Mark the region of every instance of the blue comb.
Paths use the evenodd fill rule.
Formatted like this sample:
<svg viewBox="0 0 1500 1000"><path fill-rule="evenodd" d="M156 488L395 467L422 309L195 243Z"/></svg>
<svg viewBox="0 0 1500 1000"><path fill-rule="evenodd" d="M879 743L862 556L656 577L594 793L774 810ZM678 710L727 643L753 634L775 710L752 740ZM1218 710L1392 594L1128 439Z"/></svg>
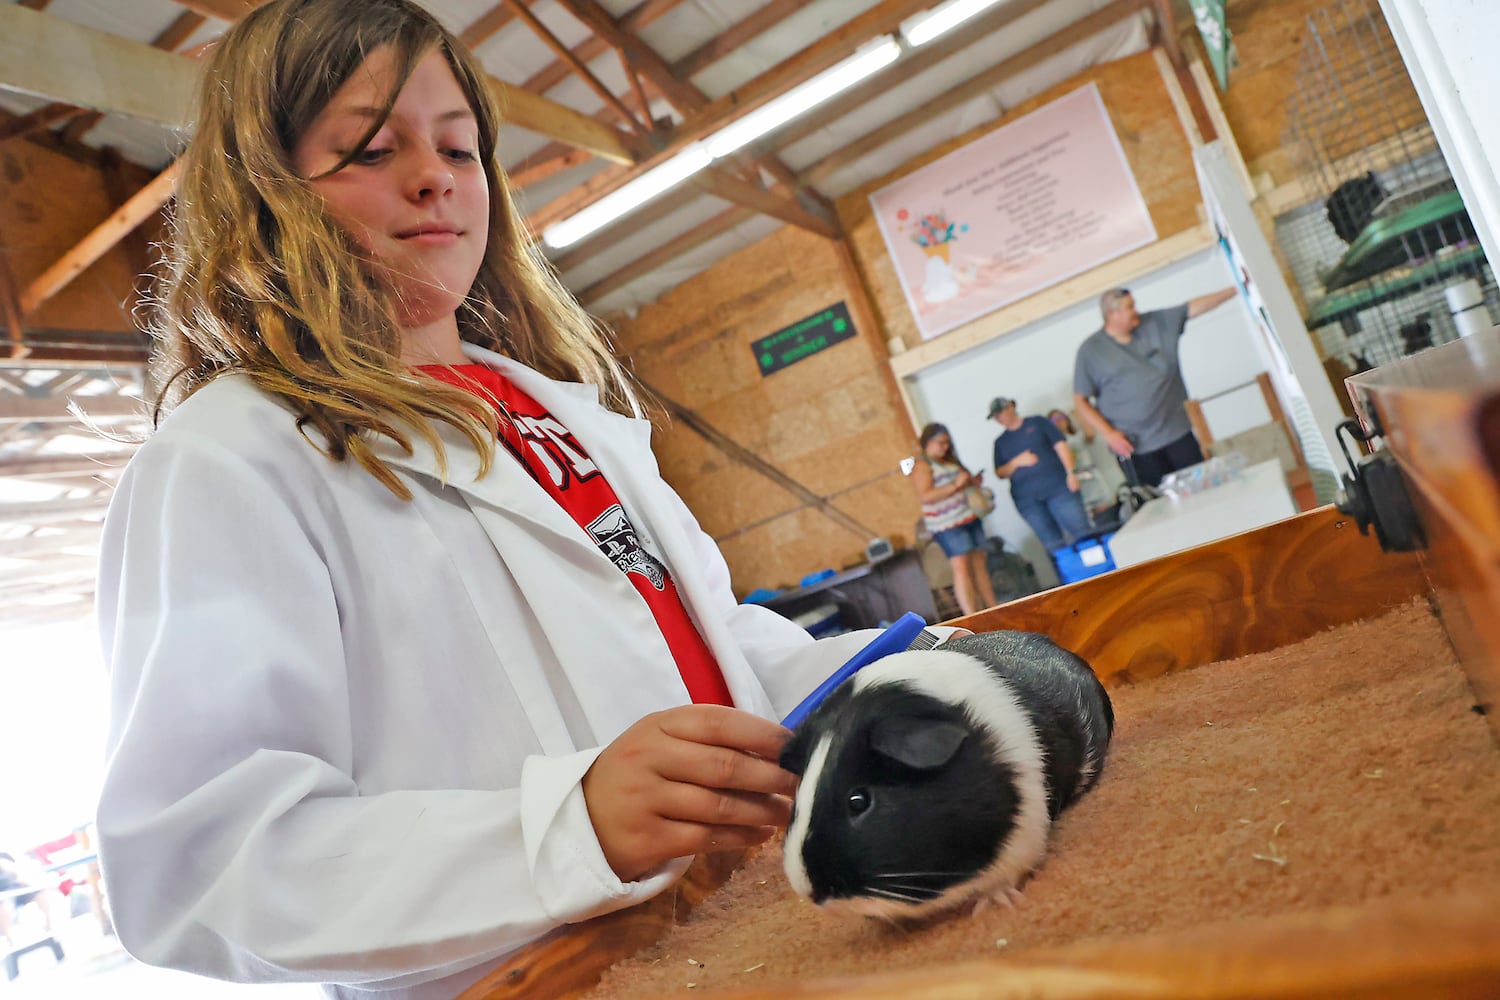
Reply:
<svg viewBox="0 0 1500 1000"><path fill-rule="evenodd" d="M837 688L862 668L889 654L915 649L931 649L939 643L938 635L927 630L924 618L913 612L907 612L847 661L799 704L782 721L782 725L794 730Z"/></svg>

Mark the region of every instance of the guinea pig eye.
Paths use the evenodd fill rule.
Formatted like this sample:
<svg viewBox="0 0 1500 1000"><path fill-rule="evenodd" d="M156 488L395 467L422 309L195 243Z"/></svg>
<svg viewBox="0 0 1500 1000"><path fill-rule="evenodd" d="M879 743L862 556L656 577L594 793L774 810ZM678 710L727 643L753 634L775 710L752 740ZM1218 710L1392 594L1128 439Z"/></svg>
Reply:
<svg viewBox="0 0 1500 1000"><path fill-rule="evenodd" d="M849 814L857 816L868 810L872 802L869 792L863 788L856 788L849 793L848 802Z"/></svg>

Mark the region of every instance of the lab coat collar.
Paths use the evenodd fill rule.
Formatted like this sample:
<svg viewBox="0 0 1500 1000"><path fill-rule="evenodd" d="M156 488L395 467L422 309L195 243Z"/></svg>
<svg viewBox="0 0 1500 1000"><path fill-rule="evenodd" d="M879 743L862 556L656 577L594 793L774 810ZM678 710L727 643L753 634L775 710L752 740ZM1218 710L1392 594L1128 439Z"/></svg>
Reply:
<svg viewBox="0 0 1500 1000"><path fill-rule="evenodd" d="M708 611L720 597L706 580L699 562L703 557L675 517L663 515L680 502L661 481L650 447L651 425L648 420L623 416L601 406L597 386L556 381L513 359L467 343L462 346L468 359L495 369L538 402L577 439L617 495L642 543L668 565L689 613L713 651L737 707L769 717L773 712L767 695L721 616ZM441 474L436 454L425 440L412 433L410 456L388 437L378 436L371 441L378 456L388 464L455 487L467 497L588 549L591 557L609 561L554 499L514 462L496 460L486 476L479 478L479 455L465 437L448 424L435 424L447 458L447 476Z"/></svg>

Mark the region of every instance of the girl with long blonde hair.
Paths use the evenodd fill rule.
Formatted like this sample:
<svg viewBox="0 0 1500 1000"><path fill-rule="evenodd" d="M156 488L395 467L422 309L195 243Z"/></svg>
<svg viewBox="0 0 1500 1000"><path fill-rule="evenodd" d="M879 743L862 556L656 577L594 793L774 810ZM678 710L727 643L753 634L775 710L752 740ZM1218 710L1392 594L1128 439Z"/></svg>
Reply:
<svg viewBox="0 0 1500 1000"><path fill-rule="evenodd" d="M774 722L870 637L858 634L820 641L766 609L735 604L723 558L658 472L631 382L604 339L531 246L496 161L497 114L478 62L430 15L410 0L270 0L226 33L207 65L197 126L185 156L165 283L157 310L159 425L125 471L106 520L98 594L100 629L111 676L112 720L97 830L115 925L124 947L144 961L238 981L317 981L336 997L452 998L509 953L556 927L639 902L670 886L694 853L758 844L787 822L794 779L774 763L787 732Z"/></svg>

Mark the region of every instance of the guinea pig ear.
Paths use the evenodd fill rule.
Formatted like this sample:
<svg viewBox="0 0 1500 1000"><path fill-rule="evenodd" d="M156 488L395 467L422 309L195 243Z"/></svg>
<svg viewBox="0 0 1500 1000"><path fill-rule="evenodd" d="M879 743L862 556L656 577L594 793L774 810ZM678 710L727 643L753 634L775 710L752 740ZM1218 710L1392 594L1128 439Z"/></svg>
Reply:
<svg viewBox="0 0 1500 1000"><path fill-rule="evenodd" d="M789 772L800 776L804 773L809 761L813 739L806 727L800 727L784 746L779 756L778 763L781 768Z"/></svg>
<svg viewBox="0 0 1500 1000"><path fill-rule="evenodd" d="M951 760L969 734L966 728L954 722L907 715L896 715L875 720L870 730L870 745L875 752L891 760L917 770L931 770L942 766Z"/></svg>

